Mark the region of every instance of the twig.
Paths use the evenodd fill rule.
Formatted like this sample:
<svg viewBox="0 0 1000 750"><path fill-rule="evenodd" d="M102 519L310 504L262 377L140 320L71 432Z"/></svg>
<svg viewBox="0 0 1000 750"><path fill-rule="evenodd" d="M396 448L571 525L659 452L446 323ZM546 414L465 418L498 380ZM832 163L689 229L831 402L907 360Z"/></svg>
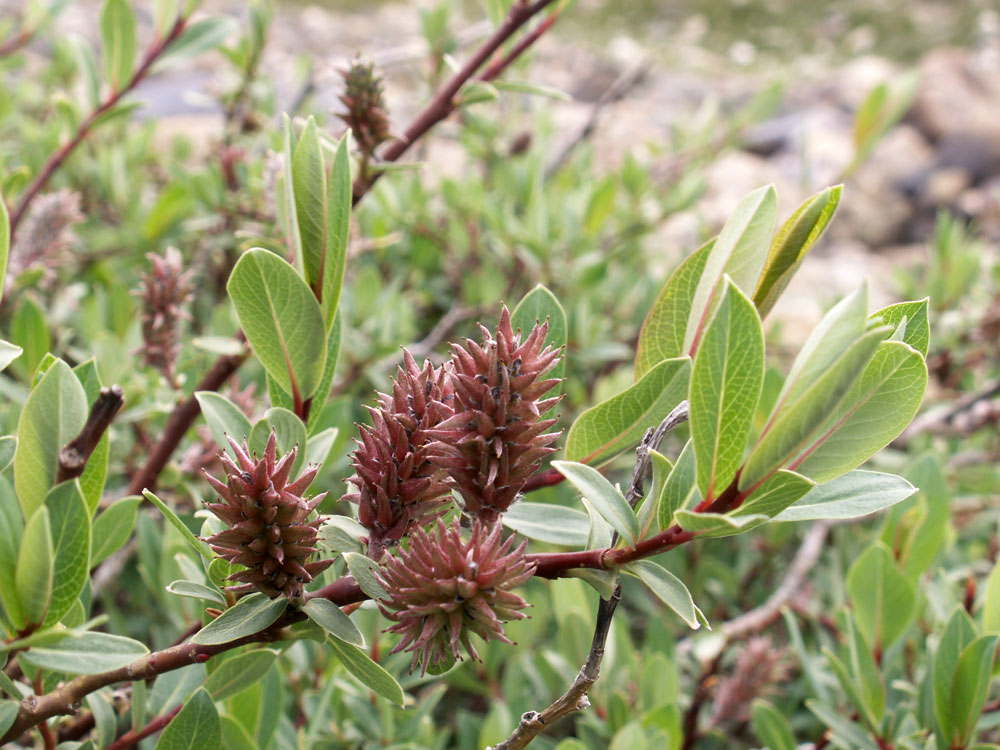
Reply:
<svg viewBox="0 0 1000 750"><path fill-rule="evenodd" d="M922 433L927 432L934 434L955 434L956 427L959 435L969 431L955 424L958 418L981 403L992 399L1000 395L1000 379L990 383L978 391L966 395L950 406L932 410L923 414L912 422L892 444L898 447L905 447L913 438ZM983 425L974 425L975 429Z"/></svg>
<svg viewBox="0 0 1000 750"><path fill-rule="evenodd" d="M145 726L137 730L132 730L128 732L107 747L107 750L122 750L134 746L147 737L164 728L177 714L183 706L179 705L172 710L153 719Z"/></svg>
<svg viewBox="0 0 1000 750"><path fill-rule="evenodd" d="M541 712L531 711L524 713L516 730L507 740L496 746L493 750L514 750L525 747L552 722L571 713L589 707L588 692L598 678L606 641L614 614L621 597L621 585L618 584L610 599L600 599L591 649L586 662L567 692ZM650 470L650 451L657 450L668 432L689 418L689 403L683 400L657 427L648 429L636 451L637 457L626 498L633 508L644 495L643 484ZM617 542L617 532L612 537L612 548Z"/></svg>
<svg viewBox="0 0 1000 750"><path fill-rule="evenodd" d="M12 241L17 229L31 202L66 159L86 137L96 122L146 77L157 60L182 33L186 25L187 18L183 15L178 17L166 36L157 39L150 47L130 80L118 90L114 91L80 124L72 138L51 155L40 171L24 191L10 216L10 236Z"/></svg>
<svg viewBox="0 0 1000 750"><path fill-rule="evenodd" d="M21 31L0 44L0 59L13 54L31 42L36 32L36 29L22 29Z"/></svg>
<svg viewBox="0 0 1000 750"><path fill-rule="evenodd" d="M205 662L214 655L249 644L274 642L284 639L283 628L305 619L305 615L296 609L289 608L274 624L254 634L223 644L204 645L190 642L178 644L150 654L126 666L104 673L77 676L48 693L30 695L22 699L16 720L0 739L0 745L13 740L29 729L55 716L72 714L75 706L87 695L112 684L152 679L161 674L193 664ZM345 577L324 588L325 597L340 606L363 600L367 598L352 577Z"/></svg>
<svg viewBox="0 0 1000 750"><path fill-rule="evenodd" d="M830 532L836 522L832 521L817 521L808 529L791 563L783 580L767 600L759 606L715 627L715 632L721 633L727 641L740 640L769 626L780 617L781 609L790 603L801 590L823 550ZM686 638L677 643L675 651L679 654L687 653L693 646L693 640Z"/></svg>
<svg viewBox="0 0 1000 750"><path fill-rule="evenodd" d="M644 494L643 485L650 472L651 461L650 456L651 451L658 450L665 436L673 429L689 419L689 402L685 400L679 403L655 429L651 428L647 431L637 450L637 460L629 487L626 493L626 498L633 509Z"/></svg>
<svg viewBox="0 0 1000 750"><path fill-rule="evenodd" d="M57 484L78 477L83 474L88 460L112 421L124 403L123 389L117 385L101 388L98 396L91 409L88 419L78 436L64 446L58 455L58 465L55 482Z"/></svg>
<svg viewBox="0 0 1000 750"><path fill-rule="evenodd" d="M799 593L823 550L831 529L835 523L831 521L817 521L807 531L780 585L763 604L725 623L717 629L730 640L736 640L763 629L778 619L781 609Z"/></svg>
<svg viewBox="0 0 1000 750"><path fill-rule="evenodd" d="M508 40L533 17L555 1L553 0L536 0L532 3L525 0L515 0L506 18L473 54L465 64L440 87L431 100L406 128L399 139L392 142L380 156L380 163L395 162L430 129L450 115L457 106L456 96L464 85L475 77L477 73L497 51ZM358 203L384 172L376 170L358 181L354 187L354 205ZM491 67L492 76L498 75L513 59L503 58L508 61L503 66Z"/></svg>
<svg viewBox="0 0 1000 750"><path fill-rule="evenodd" d="M550 178L560 170L574 150L589 138L595 130L604 109L623 98L628 91L641 82L651 66L651 60L643 59L622 72L601 95L592 108L589 116L584 125L574 138L565 144L552 161L546 168L545 175L546 179Z"/></svg>
<svg viewBox="0 0 1000 750"><path fill-rule="evenodd" d="M717 674L726 650L722 648L701 672L690 703L684 715L683 722L683 742L680 750L689 750L699 737L697 722L701 709L711 692L710 688L713 677Z"/></svg>
<svg viewBox="0 0 1000 750"><path fill-rule="evenodd" d="M523 714L518 726L508 739L486 750L520 750L528 746L533 739L557 720L572 713L590 707L588 693L598 678L612 619L621 597L621 587L619 584L609 600L601 599L599 606L592 645L586 661L569 689L555 701L541 712L529 711Z"/></svg>

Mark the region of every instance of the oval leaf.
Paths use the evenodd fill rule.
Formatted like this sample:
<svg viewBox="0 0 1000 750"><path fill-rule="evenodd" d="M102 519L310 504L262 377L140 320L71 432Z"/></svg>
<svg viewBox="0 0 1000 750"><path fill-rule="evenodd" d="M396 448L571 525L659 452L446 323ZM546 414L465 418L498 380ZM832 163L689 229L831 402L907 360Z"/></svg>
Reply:
<svg viewBox="0 0 1000 750"><path fill-rule="evenodd" d="M586 513L573 508L547 503L540 503L521 501L516 503L501 517L504 525L525 537L538 541L565 546L584 547L587 543L589 527L589 520Z"/></svg>
<svg viewBox="0 0 1000 750"><path fill-rule="evenodd" d="M730 484L742 463L757 403L763 386L764 368L764 339L760 320L752 303L732 282L727 282L718 311L703 336L693 365L690 388L690 424L697 462L698 485L706 500L710 500Z"/></svg>
<svg viewBox="0 0 1000 750"><path fill-rule="evenodd" d="M644 375L642 379L623 392L583 412L572 425L566 439L565 455L567 460L599 466L639 443L647 429L660 423L687 395L690 366L688 357L661 362Z"/></svg>
<svg viewBox="0 0 1000 750"><path fill-rule="evenodd" d="M652 560L641 560L630 563L622 569L642 580L660 600L681 617L688 626L693 629L698 629L700 625L696 607L689 591L680 579Z"/></svg>
<svg viewBox="0 0 1000 750"><path fill-rule="evenodd" d="M566 461L553 461L552 466L564 476L619 533L631 543L635 543L639 531L636 515L620 491L595 469L583 464Z"/></svg>
<svg viewBox="0 0 1000 750"><path fill-rule="evenodd" d="M61 673L74 674L97 674L121 668L149 654L148 648L138 641L121 636L97 632L87 632L77 636L72 635L54 644L42 647L34 647L18 656L35 666Z"/></svg>
<svg viewBox="0 0 1000 750"><path fill-rule="evenodd" d="M348 672L365 685L398 706L404 706L404 696L401 686L386 670L369 658L365 652L357 647L335 638L328 641L329 646Z"/></svg>
<svg viewBox="0 0 1000 750"><path fill-rule="evenodd" d="M319 304L309 287L287 262L267 250L255 248L243 254L233 269L227 284L227 289L250 345L270 376L299 402L312 396L320 382L326 359L326 330Z"/></svg>
<svg viewBox="0 0 1000 750"><path fill-rule="evenodd" d="M15 485L24 515L28 519L45 501L45 496L53 484L58 464L58 454L62 447L79 433L86 421L88 410L85 392L77 377L64 361L55 360L32 390L21 412L18 427L18 445L14 460Z"/></svg>
<svg viewBox="0 0 1000 750"><path fill-rule="evenodd" d="M287 605L287 599L282 597L272 600L267 598L264 594L256 593L243 598L207 625L192 638L192 642L205 645L214 645L227 643L257 633L273 624L283 613Z"/></svg>
<svg viewBox="0 0 1000 750"><path fill-rule="evenodd" d="M352 620L336 605L325 599L316 598L308 601L301 610L314 622L335 638L362 648L366 647L365 639Z"/></svg>
<svg viewBox="0 0 1000 750"><path fill-rule="evenodd" d="M211 697L204 688L199 688L187 701L181 710L165 728L155 746L156 750L216 750L221 747L221 725L218 713Z"/></svg>
<svg viewBox="0 0 1000 750"><path fill-rule="evenodd" d="M917 488L901 477L885 473L855 470L833 480L816 486L774 518L779 521L802 521L855 518L867 515L898 503L917 492Z"/></svg>

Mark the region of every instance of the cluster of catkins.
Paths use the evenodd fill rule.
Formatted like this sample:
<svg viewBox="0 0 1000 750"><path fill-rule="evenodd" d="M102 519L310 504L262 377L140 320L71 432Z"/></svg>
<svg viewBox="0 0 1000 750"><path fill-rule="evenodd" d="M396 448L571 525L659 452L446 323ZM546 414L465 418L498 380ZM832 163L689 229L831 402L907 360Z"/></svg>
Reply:
<svg viewBox="0 0 1000 750"><path fill-rule="evenodd" d="M354 454L356 493L348 497L359 504L359 521L368 529L369 556L383 561L380 576L390 597L379 603L384 613L396 623L389 629L403 636L394 650L412 652L424 671L441 669L460 657L459 644L477 659L468 634L507 642L502 622L523 618L524 599L510 591L532 576L533 568L524 557L524 543L512 549L513 537L503 540L500 518L521 493L529 477L536 473L560 433L548 431L557 420L543 417L560 399L544 397L560 381L545 377L559 361L560 350L545 346L547 323L537 324L525 338L513 329L509 312L504 306L496 334L481 326L483 340L452 345L452 359L436 368L428 361L421 369L407 352L390 394L379 394L379 406L371 409L373 426L362 427L358 450ZM452 492L459 494L464 514L471 520L471 536L463 542L459 521L446 526L439 518L450 507ZM408 535L408 548L397 542Z"/></svg>
<svg viewBox="0 0 1000 750"><path fill-rule="evenodd" d="M358 504L358 520L367 530L368 556L382 563L379 575L389 596L378 604L394 625L389 629L402 636L395 650L412 652L424 671L440 669L461 658L460 644L472 658L478 658L469 634L508 642L502 623L524 617L525 600L511 591L532 576L533 567L524 556L525 543L513 548L513 536L503 540L500 516L517 500L529 477L536 473L560 433L549 431L557 420L545 417L560 398L544 396L560 381L546 376L558 362L561 351L545 345L548 323L536 324L526 337L513 329L509 312L504 306L496 334L482 327L483 339L452 346L452 358L438 368L427 361L421 368L407 351L390 394L379 394L377 405L369 408L373 424L359 427L360 437L353 459L356 491L345 498ZM224 502L209 503L209 509L230 527L206 540L219 555L244 567L231 577L241 590L259 590L271 596L301 597L304 586L331 561L308 562L315 549L320 519L310 518L323 495L307 499L303 496L317 470L310 468L294 482L288 482L295 450L278 459L273 434L261 459L250 456L247 447L231 441L236 461L223 457L226 482L208 478ZM455 493L472 528L464 540L459 519L448 525L440 519L451 507Z"/></svg>

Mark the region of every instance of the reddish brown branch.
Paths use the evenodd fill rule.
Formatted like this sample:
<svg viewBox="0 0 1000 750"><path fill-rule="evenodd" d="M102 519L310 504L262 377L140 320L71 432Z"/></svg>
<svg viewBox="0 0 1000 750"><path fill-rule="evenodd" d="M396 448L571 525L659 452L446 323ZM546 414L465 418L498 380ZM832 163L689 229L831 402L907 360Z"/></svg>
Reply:
<svg viewBox="0 0 1000 750"><path fill-rule="evenodd" d="M119 385L102 388L79 435L63 447L59 454L56 478L56 484L81 476L92 453L95 449L124 402L123 390Z"/></svg>
<svg viewBox="0 0 1000 750"><path fill-rule="evenodd" d="M186 24L186 17L180 16L166 35L156 40L148 49L144 57L130 80L120 89L111 93L100 105L96 107L80 125L72 138L50 156L48 160L26 189L11 212L10 221L10 235L12 240L30 204L54 173L68 157L85 139L96 122L142 81L147 76L155 62L182 33Z"/></svg>
<svg viewBox="0 0 1000 750"><path fill-rule="evenodd" d="M396 162L418 140L435 125L448 117L457 107L457 96L462 87L475 77L477 73L504 44L533 17L555 0L536 0L532 2L516 0L507 16L459 70L440 87L431 100L404 130L402 136L388 146L380 156L380 162ZM550 20L539 33L532 32L516 46L507 55L490 65L481 80L491 80L500 74L519 55L551 26ZM355 183L353 201L355 206L380 177L381 172L376 171Z"/></svg>
<svg viewBox="0 0 1000 750"><path fill-rule="evenodd" d="M140 494L143 489L154 490L158 476L168 462L177 446L200 412L200 407L196 398L192 395L177 405L169 417L161 438L154 447L140 471L134 475L128 489L129 494ZM196 387L196 391L216 391L238 368L249 355L245 352L237 355L227 355L220 358Z"/></svg>
<svg viewBox="0 0 1000 750"><path fill-rule="evenodd" d="M36 30L32 29L24 29L0 44L0 59L13 54L28 44L33 38Z"/></svg>
<svg viewBox="0 0 1000 750"><path fill-rule="evenodd" d="M130 731L108 746L107 750L121 750L134 746L147 737L166 727L166 725L177 715L183 706L179 705L176 708L151 720L148 724L140 729Z"/></svg>

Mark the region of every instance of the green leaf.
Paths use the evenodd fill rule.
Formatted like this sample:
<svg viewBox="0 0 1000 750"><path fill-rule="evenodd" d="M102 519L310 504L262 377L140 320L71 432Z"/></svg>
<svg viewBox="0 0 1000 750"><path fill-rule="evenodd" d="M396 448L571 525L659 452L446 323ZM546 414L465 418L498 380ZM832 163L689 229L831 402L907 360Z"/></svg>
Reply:
<svg viewBox="0 0 1000 750"><path fill-rule="evenodd" d="M33 647L29 650L20 654L18 659L24 659L34 666L56 672L70 674L97 674L121 668L149 654L148 648L138 641L121 636L97 632L87 632L77 635L71 635L51 645Z"/></svg>
<svg viewBox="0 0 1000 750"><path fill-rule="evenodd" d="M820 701L814 700L806 700L806 707L831 729L835 743L840 747L855 750L879 750L867 731L836 709Z"/></svg>
<svg viewBox="0 0 1000 750"><path fill-rule="evenodd" d="M555 348L563 348L564 355L557 364L546 376L546 378L563 378L566 366L565 348L567 343L568 329L565 311L553 293L543 285L538 284L522 298L511 314L511 323L514 330L521 329L522 340L527 338L536 323L548 322L548 329L545 342ZM562 389L561 383L547 393L546 398L558 395ZM555 406L546 416L551 416Z"/></svg>
<svg viewBox="0 0 1000 750"><path fill-rule="evenodd" d="M82 591L88 579L91 537L90 515L77 480L56 485L46 496L45 505L49 513L54 555L53 566L53 586L49 609L44 622L45 627L54 625L69 611Z"/></svg>
<svg viewBox="0 0 1000 750"><path fill-rule="evenodd" d="M19 708L19 703L12 700L4 700L0 702L0 738L4 735L13 724L17 717ZM3 199L0 199L1 204Z"/></svg>
<svg viewBox="0 0 1000 750"><path fill-rule="evenodd" d="M207 544L199 539L176 514L153 493L148 490L143 490L143 496L157 507L164 516L180 533L196 553L209 562L213 561L215 557Z"/></svg>
<svg viewBox="0 0 1000 750"><path fill-rule="evenodd" d="M232 17L218 16L187 24L183 32L156 61L154 69L157 73L166 67L191 58L218 47L232 34L238 30L238 25Z"/></svg>
<svg viewBox="0 0 1000 750"><path fill-rule="evenodd" d="M802 521L855 518L867 515L891 506L914 494L918 490L903 478L890 474L860 470L856 470L835 479L816 486L774 518L778 521Z"/></svg>
<svg viewBox="0 0 1000 750"><path fill-rule="evenodd" d="M549 503L540 503L520 501L513 505L501 517L504 525L516 532L532 540L572 547L585 547L588 538L589 521L586 513L576 509Z"/></svg>
<svg viewBox="0 0 1000 750"><path fill-rule="evenodd" d="M759 485L777 470L784 467L795 469L791 464L819 435L827 418L838 406L850 390L888 332L887 329L876 329L865 334L853 344L795 401L783 407L780 402L767 426L747 459L740 476L739 488L744 491Z"/></svg>
<svg viewBox="0 0 1000 750"><path fill-rule="evenodd" d="M55 555L48 508L42 506L27 520L22 537L15 574L15 588L17 597L22 607L26 623L30 625L40 625L44 620L52 597L54 560Z"/></svg>
<svg viewBox="0 0 1000 750"><path fill-rule="evenodd" d="M312 435L324 410L323 405L327 402L337 365L342 335L342 317L338 314L334 319L327 338L327 357L322 377L313 399L313 404L307 422L307 433ZM282 404L275 403L275 407Z"/></svg>
<svg viewBox="0 0 1000 750"><path fill-rule="evenodd" d="M880 321L885 325L895 328L905 319L906 325L903 341L926 357L929 348L930 332L928 317L929 297L918 301L909 301L888 306L872 314L870 318L874 321Z"/></svg>
<svg viewBox="0 0 1000 750"><path fill-rule="evenodd" d="M18 446L14 461L15 486L26 519L44 504L46 494L53 484L58 464L58 454L62 447L79 433L86 421L88 409L84 391L78 379L66 363L56 359L32 390L21 412L18 428Z"/></svg>
<svg viewBox="0 0 1000 750"><path fill-rule="evenodd" d="M689 439L684 447L664 485L658 511L660 530L665 529L673 523L676 511L696 506L701 498L698 488L697 481L696 461L693 442Z"/></svg>
<svg viewBox="0 0 1000 750"><path fill-rule="evenodd" d="M206 680L206 669L204 664L196 663L171 672L167 672L157 677L153 685L148 706L150 715L161 715L171 710L179 705Z"/></svg>
<svg viewBox="0 0 1000 750"><path fill-rule="evenodd" d="M136 21L128 0L106 0L101 13L100 26L105 77L114 92L118 92L127 87L131 80L136 50Z"/></svg>
<svg viewBox="0 0 1000 750"><path fill-rule="evenodd" d="M299 447L291 472L291 477L297 477L305 461L306 435L306 426L294 413L286 409L278 407L273 407L267 411L251 430L249 444L250 450L262 456L271 432L275 432L277 447L279 455L284 455L294 448Z"/></svg>
<svg viewBox="0 0 1000 750"><path fill-rule="evenodd" d="M337 606L328 600L319 598L309 600L301 609L308 617L335 638L362 648L366 647L365 639L352 620Z"/></svg>
<svg viewBox="0 0 1000 750"><path fill-rule="evenodd" d="M29 374L34 373L52 347L52 338L46 322L44 313L39 305L29 296L23 296L11 322L10 334L13 345L23 349L24 356L18 364Z"/></svg>
<svg viewBox="0 0 1000 750"><path fill-rule="evenodd" d="M652 471L652 485L649 491L642 499L636 513L640 531L638 535L639 540L645 538L650 530L654 521L658 520L660 504L667 481L673 469L672 463L664 456L655 450L650 449L649 454Z"/></svg>
<svg viewBox="0 0 1000 750"><path fill-rule="evenodd" d="M109 434L105 431L87 462L83 473L79 478L80 487L88 512L88 518L92 518L97 509L104 491L108 468L109 456ZM102 386L97 369L95 359L92 358L74 367L73 371L83 387L88 404L92 404L97 400Z"/></svg>
<svg viewBox="0 0 1000 750"><path fill-rule="evenodd" d="M736 515L761 514L773 518L781 513L808 494L816 486L815 482L797 473L784 470L780 470L767 480L744 501L735 512Z"/></svg>
<svg viewBox="0 0 1000 750"><path fill-rule="evenodd" d="M954 736L952 720L952 697L959 663L965 649L976 640L977 634L971 619L961 606L954 609L946 624L935 653L933 665L933 690L935 715L941 727L943 737L946 741Z"/></svg>
<svg viewBox="0 0 1000 750"><path fill-rule="evenodd" d="M753 295L753 300L761 318L765 318L789 283L806 256L822 235L831 221L839 203L843 185L827 188L804 201L777 231L771 243L769 254Z"/></svg>
<svg viewBox="0 0 1000 750"><path fill-rule="evenodd" d="M680 357L684 351L684 339L695 291L714 243L714 238L700 247L680 264L667 281L643 322L638 341L635 365L635 376L638 381L655 366L664 360Z"/></svg>
<svg viewBox="0 0 1000 750"><path fill-rule="evenodd" d="M589 201L583 216L583 229L589 235L596 235L609 217L614 208L618 185L617 181L611 177L607 177L598 182L591 193Z"/></svg>
<svg viewBox="0 0 1000 750"><path fill-rule="evenodd" d="M10 241L10 223L9 216L2 193L0 193L0 300L2 297L9 257ZM3 365L0 369L1 370L7 365Z"/></svg>
<svg viewBox="0 0 1000 750"><path fill-rule="evenodd" d="M873 727L877 728L883 718L886 702L886 694L884 682L870 645L865 641L853 618L848 618L848 643L852 672L855 677L866 712L870 714Z"/></svg>
<svg viewBox="0 0 1000 750"><path fill-rule="evenodd" d="M329 646L346 670L362 683L393 703L398 706L404 706L404 696L401 686L385 669L370 659L364 651L339 639L334 638L327 641Z"/></svg>
<svg viewBox="0 0 1000 750"><path fill-rule="evenodd" d="M635 543L639 531L637 519L634 512L619 490L594 468L582 464L569 461L553 461L552 466L564 476L622 536L626 538L631 544Z"/></svg>
<svg viewBox="0 0 1000 750"><path fill-rule="evenodd" d="M361 539L368 536L368 530L351 517L334 515L326 519L320 530L320 540L327 550L338 552L363 552L364 548Z"/></svg>
<svg viewBox="0 0 1000 750"><path fill-rule="evenodd" d="M693 295L686 327L682 352L693 355L711 318L724 285L724 276L728 275L734 284L746 293L754 288L766 259L777 216L777 195L773 186L765 186L752 192L743 199L725 225L708 256L703 272Z"/></svg>
<svg viewBox="0 0 1000 750"><path fill-rule="evenodd" d="M328 330L333 327L339 303L346 265L350 230L350 219L353 197L349 153L349 132L340 139L334 158L332 172L330 179L327 216L328 220L326 258L323 268L322 304L324 320Z"/></svg>
<svg viewBox="0 0 1000 750"><path fill-rule="evenodd" d="M6 477L0 477L0 605L16 630L23 630L25 626L24 611L17 594L15 579L18 555L24 529L23 517L13 489ZM0 619L0 634L3 627Z"/></svg>
<svg viewBox="0 0 1000 750"><path fill-rule="evenodd" d="M751 704L751 725L758 740L769 750L796 750L798 746L790 727L784 716L773 704L758 698Z"/></svg>
<svg viewBox="0 0 1000 750"><path fill-rule="evenodd" d="M731 484L743 460L756 406L763 386L764 366L764 343L761 322L753 305L731 281L727 281L717 313L703 335L692 369L689 398L691 431L697 462L698 485L706 500L710 500Z"/></svg>
<svg viewBox="0 0 1000 750"><path fill-rule="evenodd" d="M827 481L857 467L898 436L912 420L922 400L927 381L927 368L922 356L907 344L895 341L884 341L877 347L874 355L851 389L829 416L816 438L791 465L799 472L817 481Z"/></svg>
<svg viewBox="0 0 1000 750"><path fill-rule="evenodd" d="M219 605L224 608L228 604L226 598L217 588L193 581L185 580L176 580L166 586L166 590L170 593L184 597L207 601Z"/></svg>
<svg viewBox="0 0 1000 750"><path fill-rule="evenodd" d="M260 632L274 623L283 613L288 603L284 596L273 600L257 592L243 598L207 625L192 638L192 642L207 645L224 644Z"/></svg>
<svg viewBox="0 0 1000 750"><path fill-rule="evenodd" d="M23 353L23 348L6 341L0 340L0 371L2 371Z"/></svg>
<svg viewBox="0 0 1000 750"><path fill-rule="evenodd" d="M956 669L950 699L949 722L957 742L953 742L953 746L965 747L971 739L982 711L989 688L999 637L995 635L985 635L976 639L963 650Z"/></svg>
<svg viewBox="0 0 1000 750"><path fill-rule="evenodd" d="M86 696L87 705L93 715L96 731L98 747L105 748L114 743L117 727L117 717L114 710L109 688L105 688L97 692L92 693Z"/></svg>
<svg viewBox="0 0 1000 750"><path fill-rule="evenodd" d="M302 248L302 265L306 282L319 298L322 292L324 265L327 254L328 211L326 172L315 119L309 116L292 158L292 176L294 197Z"/></svg>
<svg viewBox="0 0 1000 750"><path fill-rule="evenodd" d="M244 439L249 440L251 432L251 423L244 413L228 398L216 392L210 391L198 391L194 394L214 438L218 446L223 449L230 458L235 461L236 457L234 451L225 436L230 436L239 443Z"/></svg>
<svg viewBox="0 0 1000 750"><path fill-rule="evenodd" d="M117 501L96 517L93 524L90 567L93 568L124 545L130 537L135 524L138 508L142 500L140 496L128 496Z"/></svg>
<svg viewBox="0 0 1000 750"><path fill-rule="evenodd" d="M303 247L297 214L294 190L293 167L293 137L291 120L288 115L282 113L284 165L283 186L283 204L286 227L288 234L288 245L293 251L297 269L303 273Z"/></svg>
<svg viewBox="0 0 1000 750"><path fill-rule="evenodd" d="M994 566L986 582L983 610L983 630L989 633L1000 633L1000 560ZM2 536L0 536L0 544L2 544ZM0 517L0 524L4 523Z"/></svg>
<svg viewBox="0 0 1000 750"><path fill-rule="evenodd" d="M743 515L710 513L706 512L694 512L686 510L680 510L675 513L676 523L684 530L696 533L699 537L714 538L734 535L746 532L770 520L768 516L763 514L749 514Z"/></svg>
<svg viewBox="0 0 1000 750"><path fill-rule="evenodd" d="M155 746L155 750L216 750L221 747L221 726L219 716L212 699L204 688L199 688L187 701L181 710L162 732Z"/></svg>
<svg viewBox="0 0 1000 750"><path fill-rule="evenodd" d="M258 750L258 746L255 742L249 731L239 721L227 714L220 714L221 721L222 745L223 750Z"/></svg>
<svg viewBox="0 0 1000 750"><path fill-rule="evenodd" d="M639 560L624 566L624 571L642 580L659 599L678 615L691 628L697 630L700 626L697 610L690 593L681 580L660 565L650 560Z"/></svg>
<svg viewBox="0 0 1000 750"><path fill-rule="evenodd" d="M867 279L857 290L830 309L812 331L796 357L785 379L772 411L768 426L786 409L800 399L818 379L832 367L835 363L866 331L868 320L868 307L869 287Z"/></svg>
<svg viewBox="0 0 1000 750"><path fill-rule="evenodd" d="M883 654L904 633L915 615L916 605L916 593L914 585L900 570L888 548L880 542L875 542L855 561L849 570L847 578L847 591L853 606L858 627L868 644Z"/></svg>
<svg viewBox="0 0 1000 750"><path fill-rule="evenodd" d="M210 673L203 686L213 701L220 701L240 692L263 677L279 655L278 651L261 647L224 660Z"/></svg>
<svg viewBox="0 0 1000 750"><path fill-rule="evenodd" d="M870 731L875 727L875 717L862 695L861 689L844 664L830 649L823 648L823 653L826 657L837 679L845 693L850 703L854 708L858 717L865 723Z"/></svg>
<svg viewBox="0 0 1000 750"><path fill-rule="evenodd" d="M920 78L918 71L911 71L901 76L890 84L881 83L874 87L860 106L855 116L853 136L856 154L844 174L850 174L865 160L885 133L908 111L916 94Z"/></svg>
<svg viewBox="0 0 1000 750"><path fill-rule="evenodd" d="M311 397L319 384L326 358L326 331L318 302L304 281L287 262L267 250L255 248L243 254L237 262L229 278L227 289L250 345L270 376L299 402Z"/></svg>
<svg viewBox="0 0 1000 750"><path fill-rule="evenodd" d="M15 436L4 436L0 438L0 472L8 467L12 461L16 451L17 441Z"/></svg>
<svg viewBox="0 0 1000 750"><path fill-rule="evenodd" d="M388 599L388 594L375 575L379 568L377 563L361 553L346 552L343 556L350 572L364 593L374 600Z"/></svg>
<svg viewBox="0 0 1000 750"><path fill-rule="evenodd" d="M689 358L665 360L651 369L635 384L621 393L583 412L572 425L566 438L565 457L569 460L599 466L639 443L646 430L659 424L687 395L690 367Z"/></svg>

